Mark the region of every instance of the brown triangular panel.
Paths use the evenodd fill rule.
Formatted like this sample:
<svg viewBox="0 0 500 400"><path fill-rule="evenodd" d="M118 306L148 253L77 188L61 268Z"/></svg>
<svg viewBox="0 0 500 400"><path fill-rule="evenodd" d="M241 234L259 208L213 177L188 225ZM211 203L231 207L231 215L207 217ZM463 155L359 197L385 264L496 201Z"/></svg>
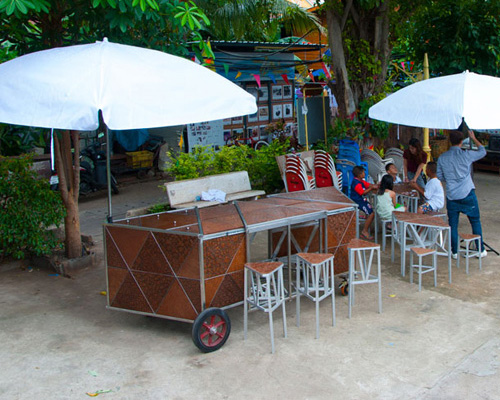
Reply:
<svg viewBox="0 0 500 400"><path fill-rule="evenodd" d="M152 308L156 310L167 293L173 282L175 278L172 276L153 274L145 272L134 271L133 273L141 289Z"/></svg>
<svg viewBox="0 0 500 400"><path fill-rule="evenodd" d="M243 270L245 262L246 262L246 243L245 236L241 234L241 240L238 246L237 250L227 271L227 273L233 272L236 271Z"/></svg>
<svg viewBox="0 0 500 400"><path fill-rule="evenodd" d="M109 303L112 304L116 295L126 276L128 276L128 270L120 268L108 267L108 293Z"/></svg>
<svg viewBox="0 0 500 400"><path fill-rule="evenodd" d="M185 259L180 269L176 271L177 276L180 277L194 279L200 279L200 269L199 254L199 250L198 243L196 243Z"/></svg>
<svg viewBox="0 0 500 400"><path fill-rule="evenodd" d="M142 247L138 255L133 264L132 269L163 274L173 275L173 272L168 264L157 243L152 235L150 235Z"/></svg>
<svg viewBox="0 0 500 400"><path fill-rule="evenodd" d="M241 271L235 272L231 274L230 275L235 282L238 286L241 293L244 293L244 272L243 270Z"/></svg>
<svg viewBox="0 0 500 400"><path fill-rule="evenodd" d="M209 305L214 297L219 288L219 287L223 280L224 276L219 276L217 277L205 280L205 300L207 305Z"/></svg>
<svg viewBox="0 0 500 400"><path fill-rule="evenodd" d="M157 310L157 314L176 318L180 318L193 320L196 318L197 314L178 281L176 279Z"/></svg>
<svg viewBox="0 0 500 400"><path fill-rule="evenodd" d="M241 241L241 235L231 235L223 237L209 240L204 242L204 258L205 274L206 278L209 278L225 274L236 252Z"/></svg>
<svg viewBox="0 0 500 400"><path fill-rule="evenodd" d="M337 214L328 217L328 246L331 247L346 244L353 238L354 238L356 233L355 212L346 212L344 213Z"/></svg>
<svg viewBox="0 0 500 400"><path fill-rule="evenodd" d="M108 231L106 231L106 255L107 265L110 266L120 268L126 268L124 261L117 248Z"/></svg>
<svg viewBox="0 0 500 400"><path fill-rule="evenodd" d="M150 308L136 283L131 274L127 270L127 275L123 283L119 289L112 303L111 301L111 306L125 309L138 311L150 313L154 311Z"/></svg>
<svg viewBox="0 0 500 400"><path fill-rule="evenodd" d="M196 309L197 313L201 313L201 296L200 281L191 279L178 278L179 281L195 309Z"/></svg>
<svg viewBox="0 0 500 400"><path fill-rule="evenodd" d="M122 255L129 267L132 265L139 252L139 251L150 233L143 230L134 229L129 227L107 226L106 228L112 238L115 242L119 251Z"/></svg>
<svg viewBox="0 0 500 400"><path fill-rule="evenodd" d="M193 247L198 246L198 241L196 237L194 237L183 235L168 234L162 233L155 233L155 236L171 267L177 273L182 266Z"/></svg>
<svg viewBox="0 0 500 400"><path fill-rule="evenodd" d="M238 302L243 301L243 293L240 289L236 282L232 279L231 275L226 275L209 307L222 307L234 304Z"/></svg>

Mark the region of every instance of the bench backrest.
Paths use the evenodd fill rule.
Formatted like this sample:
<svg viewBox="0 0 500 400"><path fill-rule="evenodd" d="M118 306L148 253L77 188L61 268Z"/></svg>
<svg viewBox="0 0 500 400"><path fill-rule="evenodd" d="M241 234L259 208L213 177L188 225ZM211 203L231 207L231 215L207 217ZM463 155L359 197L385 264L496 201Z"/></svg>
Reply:
<svg viewBox="0 0 500 400"><path fill-rule="evenodd" d="M197 196L200 196L202 191L207 191L211 189L218 189L228 194L251 190L250 182L247 170L227 173L208 176L200 178L169 182L165 184L170 204L173 208L176 205L195 201Z"/></svg>

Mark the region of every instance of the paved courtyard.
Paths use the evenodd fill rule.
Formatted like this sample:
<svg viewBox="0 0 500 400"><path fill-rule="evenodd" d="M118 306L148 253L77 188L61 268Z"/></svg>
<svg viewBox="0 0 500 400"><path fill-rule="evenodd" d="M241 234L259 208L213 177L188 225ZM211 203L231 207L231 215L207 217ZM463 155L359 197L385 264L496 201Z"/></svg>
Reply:
<svg viewBox="0 0 500 400"><path fill-rule="evenodd" d="M321 303L320 338L315 340L314 304L306 300L302 301L301 328L295 326L295 301L287 302L288 338L282 337L280 312L275 313L275 355L270 354L268 317L262 313L252 313L249 318L248 340L243 340L243 307L229 309L232 326L231 336L222 349L210 354L201 354L191 341L191 325L106 309L106 281L102 253L102 223L106 215L106 197L96 196L80 203L82 232L94 236L98 258L97 266L72 273L70 278L55 275L48 269L28 269L29 265L16 263L0 265L0 357L2 368L0 375L0 399L85 399L96 392L101 399L265 399L500 399L500 258L491 251L483 261L483 271L478 270L476 261L472 261L469 275L465 274L464 262L459 270L453 265L453 284L448 284L445 258L439 261L438 287L432 287L432 276L424 276L422 292L399 273L399 249L393 264L388 250L382 256L383 284L383 314L377 314L376 285L367 285L358 289L352 320L347 318L347 297L336 296L337 325L332 328L329 301ZM476 173L475 179L482 218L485 240L492 248L500 250L500 191L498 174ZM124 217L126 210L163 202L166 195L157 187L162 181L151 181L122 187L121 193L113 198L114 216ZM470 226L462 215L460 232L470 232Z"/></svg>

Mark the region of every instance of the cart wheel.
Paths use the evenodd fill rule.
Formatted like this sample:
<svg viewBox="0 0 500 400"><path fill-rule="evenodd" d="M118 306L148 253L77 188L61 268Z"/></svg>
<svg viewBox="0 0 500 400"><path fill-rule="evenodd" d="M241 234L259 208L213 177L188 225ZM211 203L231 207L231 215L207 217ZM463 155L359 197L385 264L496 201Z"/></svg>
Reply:
<svg viewBox="0 0 500 400"><path fill-rule="evenodd" d="M206 353L215 351L222 347L230 335L231 327L230 320L226 312L218 308L208 308L197 317L193 325L192 332L192 339L194 343L201 351Z"/></svg>
<svg viewBox="0 0 500 400"><path fill-rule="evenodd" d="M339 288L340 292L343 296L347 296L348 295L349 287L348 282L347 280L343 280L339 285Z"/></svg>

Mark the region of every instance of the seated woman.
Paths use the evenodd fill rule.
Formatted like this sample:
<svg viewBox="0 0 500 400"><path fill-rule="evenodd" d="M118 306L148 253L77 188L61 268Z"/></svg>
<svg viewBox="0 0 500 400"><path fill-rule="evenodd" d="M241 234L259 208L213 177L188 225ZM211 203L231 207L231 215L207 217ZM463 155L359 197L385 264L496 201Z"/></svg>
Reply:
<svg viewBox="0 0 500 400"><path fill-rule="evenodd" d="M405 207L396 203L396 194L393 190L394 181L391 175L388 174L383 176L377 193L377 202L376 211L381 220L390 220L392 216L392 211L405 211Z"/></svg>

